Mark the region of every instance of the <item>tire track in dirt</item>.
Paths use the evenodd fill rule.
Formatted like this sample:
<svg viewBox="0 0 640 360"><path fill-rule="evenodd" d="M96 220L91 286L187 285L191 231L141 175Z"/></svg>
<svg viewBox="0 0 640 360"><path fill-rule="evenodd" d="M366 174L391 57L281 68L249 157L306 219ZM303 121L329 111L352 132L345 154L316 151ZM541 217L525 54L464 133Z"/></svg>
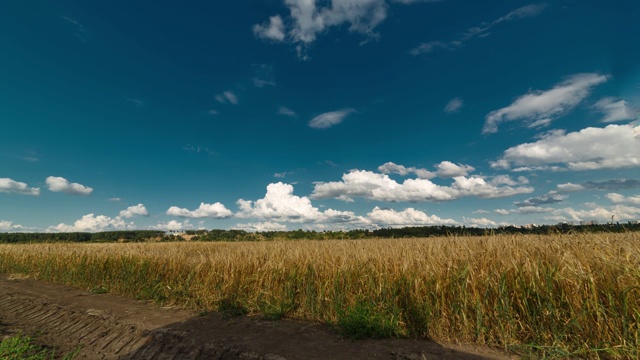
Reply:
<svg viewBox="0 0 640 360"><path fill-rule="evenodd" d="M56 347L60 356L80 348L77 359L101 359L112 360L157 359L161 360L194 359L290 360L301 359L377 359L410 360L435 359L509 359L510 355L486 348L453 346L445 347L434 342L423 340L397 339L352 341L339 338L324 325L285 320L279 321L263 321L255 317L224 318L218 315L197 316L194 312L175 308L169 308L110 294L94 294L58 285L25 279L12 280L0 273L0 323L6 328L34 336L38 342Z"/></svg>

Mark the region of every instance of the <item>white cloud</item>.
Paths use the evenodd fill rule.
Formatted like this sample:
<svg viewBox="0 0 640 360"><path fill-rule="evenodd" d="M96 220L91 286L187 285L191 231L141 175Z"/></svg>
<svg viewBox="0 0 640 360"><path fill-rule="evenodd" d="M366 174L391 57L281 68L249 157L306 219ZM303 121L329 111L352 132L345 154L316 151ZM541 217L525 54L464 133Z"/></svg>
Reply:
<svg viewBox="0 0 640 360"><path fill-rule="evenodd" d="M274 222L267 221L265 222L238 224L231 228L234 229L243 230L251 232L257 232L280 231L287 231L287 225Z"/></svg>
<svg viewBox="0 0 640 360"><path fill-rule="evenodd" d="M279 115L282 115L291 117L295 117L297 116L296 112L286 107L282 106L280 106L278 112Z"/></svg>
<svg viewBox="0 0 640 360"><path fill-rule="evenodd" d="M452 219L443 219L435 215L430 216L423 212L412 208L408 208L402 211L398 211L391 209L383 209L377 206L372 211L367 214L369 220L381 227L394 227L417 226L440 225L457 225L456 221Z"/></svg>
<svg viewBox="0 0 640 360"><path fill-rule="evenodd" d="M560 83L555 85L552 89L544 91L533 91L519 97L510 105L504 108L490 112L487 116L483 130L484 134L496 133L498 130L498 125L503 122L520 120L525 122L526 125L548 125L551 120L564 114L572 109L588 96L592 88L597 85L607 81L607 77L603 75L594 73L572 75Z"/></svg>
<svg viewBox="0 0 640 360"><path fill-rule="evenodd" d="M640 206L640 195L638 195L627 197L617 193L609 193L605 196L615 204L628 204L638 206Z"/></svg>
<svg viewBox="0 0 640 360"><path fill-rule="evenodd" d="M595 104L594 107L605 116L600 121L606 123L611 122L615 122L627 120L635 120L637 116L634 110L623 100L615 99L611 97L607 97L602 99Z"/></svg>
<svg viewBox="0 0 640 360"><path fill-rule="evenodd" d="M494 210L494 212L501 215L522 214L533 214L546 213L554 211L556 209L552 208L535 206L525 206L510 210L502 209L498 209Z"/></svg>
<svg viewBox="0 0 640 360"><path fill-rule="evenodd" d="M269 18L269 22L267 23L254 25L253 30L254 34L258 37L271 40L278 42L284 41L286 35L285 30L284 24L282 18L278 15Z"/></svg>
<svg viewBox="0 0 640 360"><path fill-rule="evenodd" d="M491 22L484 22L477 26L471 27L451 41L432 41L420 44L409 52L412 56L433 52L439 49L450 50L454 50L463 46L465 42L469 41L475 38L488 36L493 28L498 25L503 23L522 19L536 16L546 9L547 5L543 3L539 4L532 4L524 6L512 11L505 15ZM411 0L395 0L404 3L412 3L417 1Z"/></svg>
<svg viewBox="0 0 640 360"><path fill-rule="evenodd" d="M311 201L306 197L300 197L293 194L293 186L281 182L269 184L264 198L254 201L256 202L241 199L236 202L241 210L236 217L245 218L267 219L281 221L301 222L316 221L322 217L321 212L316 207L312 206Z"/></svg>
<svg viewBox="0 0 640 360"><path fill-rule="evenodd" d="M464 223L469 224L474 227L493 227L498 226L496 222L489 219L483 218L473 218L463 217L463 219Z"/></svg>
<svg viewBox="0 0 640 360"><path fill-rule="evenodd" d="M349 115L356 111L353 109L348 108L340 110L329 112L324 113L315 117L309 121L308 125L312 128L319 129L327 128L331 127L340 123Z"/></svg>
<svg viewBox="0 0 640 360"><path fill-rule="evenodd" d="M198 209L192 211L185 208L180 208L175 206L171 206L166 212L167 215L180 217L193 218L216 218L216 219L232 217L233 213L222 204L219 202L215 202L217 203L211 204L201 203Z"/></svg>
<svg viewBox="0 0 640 360"><path fill-rule="evenodd" d="M50 176L46 178L46 183L50 191L55 192L63 192L72 195L81 195L85 196L91 194L94 189L77 183L70 183L66 178Z"/></svg>
<svg viewBox="0 0 640 360"><path fill-rule="evenodd" d="M406 167L392 162L388 162L378 167L378 171L384 174L391 174L393 173L405 176L411 173L415 174L422 179L430 179L437 176L443 178L450 178L458 176L466 176L475 170L475 168L471 166L462 164L457 165L449 161L443 161L436 165L436 172L432 172L425 169L413 167Z"/></svg>
<svg viewBox="0 0 640 360"><path fill-rule="evenodd" d="M16 224L10 221L2 220L0 220L0 231L5 232L14 232L23 230L24 227L22 225Z"/></svg>
<svg viewBox="0 0 640 360"><path fill-rule="evenodd" d="M116 202L118 202L122 201L122 199L118 197L112 197L114 198L110 198L106 201Z"/></svg>
<svg viewBox="0 0 640 360"><path fill-rule="evenodd" d="M608 169L640 166L640 126L624 125L609 125L604 128L595 128L591 127L567 134L563 131L555 131L547 134L536 142L523 144L507 149L504 153L502 158L490 165L497 169L509 169L515 166L544 169L544 166L551 164L561 164L555 170L583 170Z"/></svg>
<svg viewBox="0 0 640 360"><path fill-rule="evenodd" d="M558 191L567 192L575 192L585 190L586 188L582 185L570 183L567 183L563 184L558 184L557 187Z"/></svg>
<svg viewBox="0 0 640 360"><path fill-rule="evenodd" d="M609 207L595 207L591 209L576 210L570 207L562 209L554 210L551 215L544 218L546 220L551 220L560 222L565 221L571 221L576 222L593 220L602 222L613 221L637 220L640 216L640 207L634 207L622 205L616 205Z"/></svg>
<svg viewBox="0 0 640 360"><path fill-rule="evenodd" d="M219 102L220 103L230 103L234 105L238 105L238 99L235 93L231 91L225 91L221 94L219 94L215 96L215 100Z"/></svg>
<svg viewBox="0 0 640 360"><path fill-rule="evenodd" d="M445 178L461 176L467 176L471 172L472 172L476 169L472 166L461 164L457 165L449 161L443 161L437 165L437 175L442 178Z"/></svg>
<svg viewBox="0 0 640 360"><path fill-rule="evenodd" d="M264 198L254 201L239 199L237 203L241 211L235 215L239 218L253 218L253 219L301 223L307 222L320 223L339 223L368 224L369 222L364 218L360 216L356 216L353 212L329 209L322 211L312 205L309 198L293 195L293 185L278 182L269 184Z"/></svg>
<svg viewBox="0 0 640 360"><path fill-rule="evenodd" d="M146 208L143 204L139 204L137 205L128 207L127 209L120 211L119 216L125 218L131 218L135 216L148 216L149 214Z"/></svg>
<svg viewBox="0 0 640 360"><path fill-rule="evenodd" d="M12 179L8 178L0 178L0 192L11 193L26 195L32 195L36 196L40 195L40 188L34 188L30 187L25 183L16 181Z"/></svg>
<svg viewBox="0 0 640 360"><path fill-rule="evenodd" d="M463 105L463 100L460 98L452 98L447 104L444 109L444 112L449 113L449 114L458 112L462 107Z"/></svg>
<svg viewBox="0 0 640 360"><path fill-rule="evenodd" d="M389 174L393 173L405 176L411 173L415 174L420 178L424 179L428 179L432 178L436 176L436 174L432 172L425 169L410 167L408 168L402 165L399 165L392 162L388 162L378 167L378 171L384 174Z"/></svg>
<svg viewBox="0 0 640 360"><path fill-rule="evenodd" d="M188 220L182 221L184 222L179 222L175 220L171 220L167 222L159 222L154 226L152 227L153 229L162 230L168 231L169 230L175 231L189 229L193 229L194 227Z"/></svg>
<svg viewBox="0 0 640 360"><path fill-rule="evenodd" d="M312 0L285 0L284 2L289 11L289 17L285 19L279 15L271 16L268 22L254 25L253 30L257 37L276 42L289 42L296 45L298 56L303 59L307 59L306 53L309 45L315 41L320 34L327 32L330 28L347 25L350 32L356 32L364 35L370 39L379 36L373 30L386 19L388 6L385 0L333 0L329 3ZM405 4L420 2L436 2L429 0L394 0Z"/></svg>
<svg viewBox="0 0 640 360"><path fill-rule="evenodd" d="M474 196L482 198L496 198L532 192L533 188L520 186L519 187L503 186L493 180L488 181L479 177L472 177L456 176L451 186L440 186L427 179L407 179L402 183L398 183L385 174L380 174L369 171L359 170L354 170L342 175L342 181L325 183L321 182L315 184L311 198L315 199L334 198L347 201L355 197L361 197L373 200L397 202L447 201L467 196Z"/></svg>
<svg viewBox="0 0 640 360"><path fill-rule="evenodd" d="M75 221L73 225L69 225L62 223L56 226L50 226L46 231L59 232L99 232L104 231L125 230L134 228L134 224L125 222L119 215L113 218L103 215L96 216L92 213L83 216L82 218Z"/></svg>

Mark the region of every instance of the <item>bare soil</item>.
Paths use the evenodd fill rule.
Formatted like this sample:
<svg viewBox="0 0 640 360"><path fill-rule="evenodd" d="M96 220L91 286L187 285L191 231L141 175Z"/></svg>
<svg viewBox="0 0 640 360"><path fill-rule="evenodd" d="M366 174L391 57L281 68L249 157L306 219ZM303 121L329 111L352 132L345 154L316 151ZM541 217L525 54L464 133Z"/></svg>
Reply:
<svg viewBox="0 0 640 360"><path fill-rule="evenodd" d="M19 332L33 336L37 342L56 347L61 356L80 347L78 359L234 359L257 360L332 359L388 359L407 360L438 359L513 359L517 356L489 348L466 345L440 344L432 341L411 339L353 340L341 338L327 325L288 320L266 321L255 316L225 317L218 314L199 315L194 311L171 307L167 307L110 294L95 294L59 285L0 274L0 337Z"/></svg>

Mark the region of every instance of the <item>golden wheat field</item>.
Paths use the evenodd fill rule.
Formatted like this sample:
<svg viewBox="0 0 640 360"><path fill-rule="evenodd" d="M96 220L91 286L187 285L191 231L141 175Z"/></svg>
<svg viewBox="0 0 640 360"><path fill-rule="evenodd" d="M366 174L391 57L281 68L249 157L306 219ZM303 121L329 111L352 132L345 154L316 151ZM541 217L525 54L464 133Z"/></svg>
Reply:
<svg viewBox="0 0 640 360"><path fill-rule="evenodd" d="M0 245L0 272L21 274L96 291L105 291L203 310L256 314L275 319L283 317L329 323L346 336L365 337L406 336L491 345L540 356L601 358L605 357L636 358L640 357L640 233L578 235L457 237L334 241L292 241L213 243L182 242L178 243L44 244Z"/></svg>

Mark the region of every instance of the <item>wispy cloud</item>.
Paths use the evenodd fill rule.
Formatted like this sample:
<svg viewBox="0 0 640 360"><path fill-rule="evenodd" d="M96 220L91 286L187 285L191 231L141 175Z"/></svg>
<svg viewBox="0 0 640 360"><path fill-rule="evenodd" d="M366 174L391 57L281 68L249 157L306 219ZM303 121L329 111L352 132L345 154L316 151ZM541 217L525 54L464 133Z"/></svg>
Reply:
<svg viewBox="0 0 640 360"><path fill-rule="evenodd" d="M88 33L83 25L77 21L73 19L66 16L61 16L61 18L73 27L75 36L80 40L85 43L88 39Z"/></svg>
<svg viewBox="0 0 640 360"><path fill-rule="evenodd" d="M255 87L262 88L268 86L276 86L275 73L273 66L268 64L258 64L252 66L253 76L251 80Z"/></svg>
<svg viewBox="0 0 640 360"><path fill-rule="evenodd" d="M604 75L593 73L571 75L565 80L557 84L551 89L544 91L533 91L519 97L509 106L490 112L486 117L485 123L483 129L483 134L497 133L499 123L519 120L525 122L526 125L536 127L547 125L554 119L564 114L572 109L576 106L585 98L589 95L592 88L607 81L607 77Z"/></svg>
<svg viewBox="0 0 640 360"><path fill-rule="evenodd" d="M331 127L340 123L349 115L355 112L355 110L350 108L346 108L337 111L327 112L317 116L310 120L308 124L311 128L318 129L322 129Z"/></svg>
<svg viewBox="0 0 640 360"><path fill-rule="evenodd" d="M36 196L40 195L40 188L29 187L26 183L21 182L8 178L0 178L0 192L17 194L26 195L31 195Z"/></svg>
<svg viewBox="0 0 640 360"><path fill-rule="evenodd" d="M207 147L200 145L198 145L186 144L183 148L184 151L191 153L199 154L202 153L210 155L215 155L216 153L217 152L213 151Z"/></svg>
<svg viewBox="0 0 640 360"><path fill-rule="evenodd" d="M600 121L606 123L630 120L635 120L638 116L636 112L623 100L617 99L611 97L607 97L598 101L594 106L596 110L605 116Z"/></svg>
<svg viewBox="0 0 640 360"><path fill-rule="evenodd" d="M278 114L281 115L292 117L296 117L297 116L296 112L289 108L282 106L280 106L278 110Z"/></svg>
<svg viewBox="0 0 640 360"><path fill-rule="evenodd" d="M142 107L144 106L144 102L138 99L130 98L126 98L127 101L131 103L137 107Z"/></svg>
<svg viewBox="0 0 640 360"><path fill-rule="evenodd" d="M477 26L472 27L468 29L463 33L457 36L454 40L446 41L431 41L423 43L414 48L410 52L411 55L417 55L429 53L439 50L454 50L463 46L465 42L469 41L475 38L489 36L492 29L501 24L504 23L537 16L545 10L547 5L543 3L539 4L532 4L524 6L512 11L501 17L490 22L484 22Z"/></svg>
<svg viewBox="0 0 640 360"><path fill-rule="evenodd" d="M284 172L276 173L275 172L273 176L276 178L284 178L288 175L290 175L294 173L291 171L287 172Z"/></svg>
<svg viewBox="0 0 640 360"><path fill-rule="evenodd" d="M459 112L462 107L464 103L462 99L460 98L452 98L447 104L444 109L444 113L445 112L449 114Z"/></svg>
<svg viewBox="0 0 640 360"><path fill-rule="evenodd" d="M231 91L224 91L223 93L219 94L214 97L216 101L223 104L226 103L230 103L236 106L239 102L237 97L235 93Z"/></svg>

